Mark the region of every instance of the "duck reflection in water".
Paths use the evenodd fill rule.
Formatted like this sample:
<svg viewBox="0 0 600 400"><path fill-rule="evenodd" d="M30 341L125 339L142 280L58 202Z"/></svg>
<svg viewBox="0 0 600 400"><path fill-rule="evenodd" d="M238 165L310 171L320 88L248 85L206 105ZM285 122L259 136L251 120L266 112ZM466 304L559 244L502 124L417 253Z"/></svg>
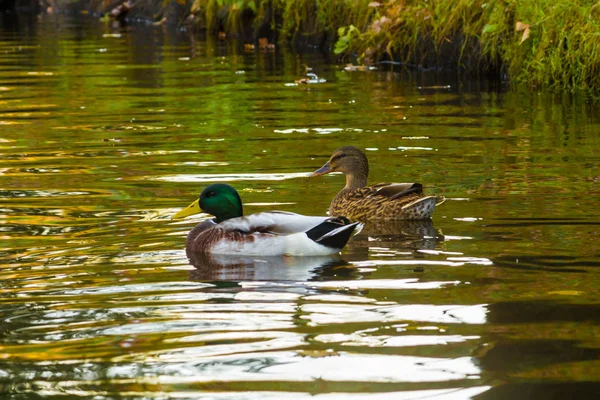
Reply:
<svg viewBox="0 0 600 400"><path fill-rule="evenodd" d="M441 230L435 228L432 219L411 221L403 220L370 221L364 225L363 229L360 234L355 236L348 248L351 249L376 245L380 247L389 247L398 250L404 250L411 251L424 249L433 250L440 247L444 240L444 236Z"/></svg>
<svg viewBox="0 0 600 400"><path fill-rule="evenodd" d="M270 256L265 257L257 256L229 255L187 251L187 255L190 262L196 269L190 272L190 280L215 281L240 281L244 280L263 281L307 281L341 279L350 279L356 274L356 268L336 255L328 256L302 257Z"/></svg>

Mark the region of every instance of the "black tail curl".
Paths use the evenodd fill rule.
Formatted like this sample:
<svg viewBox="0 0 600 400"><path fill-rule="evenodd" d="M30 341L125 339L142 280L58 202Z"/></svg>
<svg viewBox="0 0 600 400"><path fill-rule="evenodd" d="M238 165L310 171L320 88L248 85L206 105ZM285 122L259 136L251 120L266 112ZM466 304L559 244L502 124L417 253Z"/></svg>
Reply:
<svg viewBox="0 0 600 400"><path fill-rule="evenodd" d="M306 232L306 235L315 242L328 247L341 250L346 244L354 232L355 228L361 223L357 222L353 223L347 218L342 216L330 218Z"/></svg>

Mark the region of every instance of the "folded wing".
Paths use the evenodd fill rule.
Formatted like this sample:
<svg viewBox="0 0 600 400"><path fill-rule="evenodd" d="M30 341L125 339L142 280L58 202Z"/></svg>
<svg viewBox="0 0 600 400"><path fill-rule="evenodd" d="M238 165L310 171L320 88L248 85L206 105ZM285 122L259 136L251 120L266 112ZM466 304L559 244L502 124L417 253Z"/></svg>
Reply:
<svg viewBox="0 0 600 400"><path fill-rule="evenodd" d="M229 231L240 231L246 233L265 233L288 234L298 233L307 231L325 221L329 217L311 216L306 216L289 212L276 211L270 212L263 212L250 215L243 217L230 219L219 224L219 228Z"/></svg>

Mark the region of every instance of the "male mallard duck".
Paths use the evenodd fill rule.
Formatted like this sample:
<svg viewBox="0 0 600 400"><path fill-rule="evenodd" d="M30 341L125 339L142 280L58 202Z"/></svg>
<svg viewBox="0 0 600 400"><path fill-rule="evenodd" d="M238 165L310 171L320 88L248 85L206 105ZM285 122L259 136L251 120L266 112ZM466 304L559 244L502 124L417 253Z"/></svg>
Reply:
<svg viewBox="0 0 600 400"><path fill-rule="evenodd" d="M199 198L186 208L173 215L174 219L196 214L203 211L215 216L215 218L201 222L189 232L186 242L186 251L202 253L274 256L288 255L299 256L318 256L338 253L346 244L352 234L360 224L352 223L343 217L334 218L330 217L305 216L288 212L277 211L257 213L244 217L240 196L234 188L226 184L211 184L203 190Z"/></svg>
<svg viewBox="0 0 600 400"><path fill-rule="evenodd" d="M436 205L445 202L444 196L425 196L422 192L422 185L418 183L381 183L371 186L366 186L369 169L367 157L359 148L352 146L346 146L335 150L329 160L322 167L311 174L311 176L317 176L333 172L343 172L346 177L346 185L331 202L329 212L331 216L343 215L353 220L362 221L381 219L391 219L418 220L430 218Z"/></svg>

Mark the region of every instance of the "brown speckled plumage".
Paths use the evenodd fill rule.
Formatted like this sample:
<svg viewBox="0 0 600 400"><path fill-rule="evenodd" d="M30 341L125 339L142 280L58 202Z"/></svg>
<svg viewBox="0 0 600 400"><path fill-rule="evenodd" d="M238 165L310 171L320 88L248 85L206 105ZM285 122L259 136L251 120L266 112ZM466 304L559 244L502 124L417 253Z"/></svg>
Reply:
<svg viewBox="0 0 600 400"><path fill-rule="evenodd" d="M345 216L353 220L364 221L385 219L404 220L420 220L430 218L437 204L441 204L445 200L444 196L427 196L422 193L422 185L417 183L381 183L371 186L366 186L369 169L367 158L361 150L353 146L346 146L335 150L329 161L320 169L314 172L313 177L331 172L343 172L346 176L346 185L331 202L329 211L332 216Z"/></svg>
<svg viewBox="0 0 600 400"><path fill-rule="evenodd" d="M186 250L196 252L209 252L219 241L223 240L232 243L252 243L261 235L268 235L269 227L259 228L251 232L244 232L237 230L227 230L220 228L213 219L203 221L194 227L189 233L186 240Z"/></svg>

